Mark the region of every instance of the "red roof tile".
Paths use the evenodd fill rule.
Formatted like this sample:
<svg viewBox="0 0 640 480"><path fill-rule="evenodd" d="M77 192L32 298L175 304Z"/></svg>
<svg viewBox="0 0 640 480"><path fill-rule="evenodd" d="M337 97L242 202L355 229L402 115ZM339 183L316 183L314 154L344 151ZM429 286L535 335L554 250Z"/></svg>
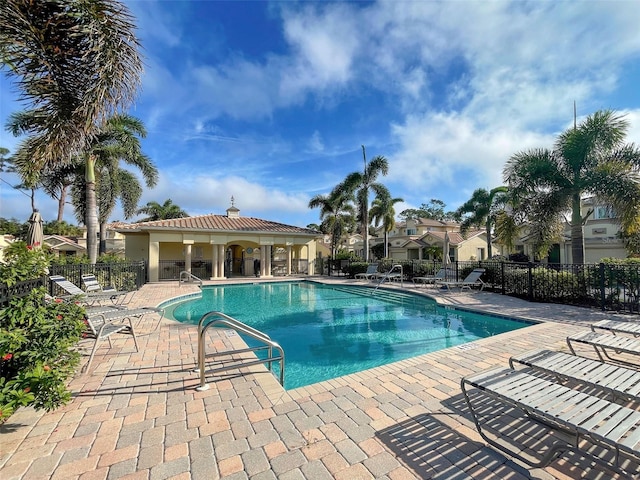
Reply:
<svg viewBox="0 0 640 480"><path fill-rule="evenodd" d="M116 229L120 231L135 230L173 230L177 229L184 230L221 231L246 232L262 232L287 233L313 235L320 235L322 234L310 229L297 227L251 217L229 217L225 215L217 215L212 214L208 215L135 223L121 226Z"/></svg>

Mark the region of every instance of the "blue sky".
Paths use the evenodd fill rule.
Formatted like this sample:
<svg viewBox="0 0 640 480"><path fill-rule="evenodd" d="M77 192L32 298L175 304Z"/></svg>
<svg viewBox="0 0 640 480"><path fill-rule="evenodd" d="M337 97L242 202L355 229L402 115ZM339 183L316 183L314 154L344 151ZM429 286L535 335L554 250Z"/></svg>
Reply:
<svg viewBox="0 0 640 480"><path fill-rule="evenodd" d="M136 19L146 64L140 94L129 112L143 121L149 131L142 148L160 170L160 181L154 189L146 190L140 203L170 199L192 215L226 212L232 195L241 214L299 226L319 222L318 211L307 208L310 197L328 192L349 173L363 168L361 144L366 146L367 158L383 154L389 161L389 175L381 178L395 196L405 199L395 210L418 207L433 198L441 199L451 211L468 199L476 188L490 189L501 184L503 165L513 153L535 147L551 147L557 134L572 125L575 100L579 119L600 109L613 109L626 113L630 125L627 140L640 145L640 12L636 1L530 2L483 1L281 2L160 1L142 0L126 2ZM30 212L29 197L0 183L0 217L26 220ZM4 125L9 114L21 108L5 75L0 80L0 121ZM36 203L46 221L56 218L56 202L39 193ZM19 141L2 129L0 145L13 151ZM15 185L18 179L2 173L2 179ZM65 220L77 224L68 205ZM125 220L119 208L111 220Z"/></svg>

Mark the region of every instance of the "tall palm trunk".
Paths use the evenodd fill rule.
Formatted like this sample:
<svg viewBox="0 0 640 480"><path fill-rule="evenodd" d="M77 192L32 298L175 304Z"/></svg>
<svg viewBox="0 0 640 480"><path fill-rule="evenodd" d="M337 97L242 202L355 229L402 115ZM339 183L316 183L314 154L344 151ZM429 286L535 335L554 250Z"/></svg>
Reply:
<svg viewBox="0 0 640 480"><path fill-rule="evenodd" d="M66 186L62 186L60 190L60 196L58 200L57 221L58 222L62 222L63 220L64 212L64 208L66 201L67 195L67 191L68 187Z"/></svg>
<svg viewBox="0 0 640 480"><path fill-rule="evenodd" d="M97 259L97 242L98 224L97 205L95 187L95 155L88 155L85 174L86 186L86 217L85 224L87 231L87 253L91 264L94 265Z"/></svg>
<svg viewBox="0 0 640 480"><path fill-rule="evenodd" d="M584 264L584 251L583 228L581 209L581 202L579 194L574 194L572 198L571 236L572 263L577 264Z"/></svg>
<svg viewBox="0 0 640 480"><path fill-rule="evenodd" d="M487 246L487 251L488 259L492 259L492 249L491 228L491 223L490 216L488 216L487 219L486 224Z"/></svg>

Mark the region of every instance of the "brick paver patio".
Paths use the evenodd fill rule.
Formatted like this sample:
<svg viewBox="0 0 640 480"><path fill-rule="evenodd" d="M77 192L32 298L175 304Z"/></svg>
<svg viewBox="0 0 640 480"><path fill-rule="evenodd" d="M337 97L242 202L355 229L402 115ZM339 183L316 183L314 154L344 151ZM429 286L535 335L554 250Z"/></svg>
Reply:
<svg viewBox="0 0 640 480"><path fill-rule="evenodd" d="M97 353L91 374L74 377L70 385L75 397L69 405L48 414L22 408L0 428L0 479L27 479L229 479L390 479L537 479L619 478L577 455L567 454L543 469L532 469L488 446L476 432L458 383L462 376L496 366L506 366L509 356L534 348L566 349L565 336L605 316L603 312L559 305L534 304L491 293L444 293L428 288L416 289L405 284L404 288L429 294L442 303L544 321L534 326L318 384L285 392L269 373L229 374L210 380L210 390L197 392L198 377L195 372L197 327L163 319L158 329L140 324L140 352L135 352L131 336L115 340L110 350L106 341ZM477 397L481 408L495 416L499 411L512 420L493 421L498 432L518 440L523 456L532 456L556 437L545 429L532 424L519 413ZM154 306L166 299L196 291L197 286L179 286L174 282L145 285L134 299L135 306ZM219 348L238 340L219 332L211 334L210 342ZM322 278L317 280L346 283L350 280Z"/></svg>

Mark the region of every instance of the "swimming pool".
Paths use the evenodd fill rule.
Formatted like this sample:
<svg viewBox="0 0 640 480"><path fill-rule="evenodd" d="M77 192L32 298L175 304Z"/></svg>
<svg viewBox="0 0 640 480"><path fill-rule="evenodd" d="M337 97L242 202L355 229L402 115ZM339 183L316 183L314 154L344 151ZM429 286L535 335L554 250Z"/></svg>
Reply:
<svg viewBox="0 0 640 480"><path fill-rule="evenodd" d="M531 323L440 306L433 300L420 295L358 286L339 286L303 281L210 286L202 287L202 294L178 303L166 304L166 316L185 323L196 324L206 312L219 311L264 332L283 347L286 357L285 388L291 389L473 341L528 326Z"/></svg>

